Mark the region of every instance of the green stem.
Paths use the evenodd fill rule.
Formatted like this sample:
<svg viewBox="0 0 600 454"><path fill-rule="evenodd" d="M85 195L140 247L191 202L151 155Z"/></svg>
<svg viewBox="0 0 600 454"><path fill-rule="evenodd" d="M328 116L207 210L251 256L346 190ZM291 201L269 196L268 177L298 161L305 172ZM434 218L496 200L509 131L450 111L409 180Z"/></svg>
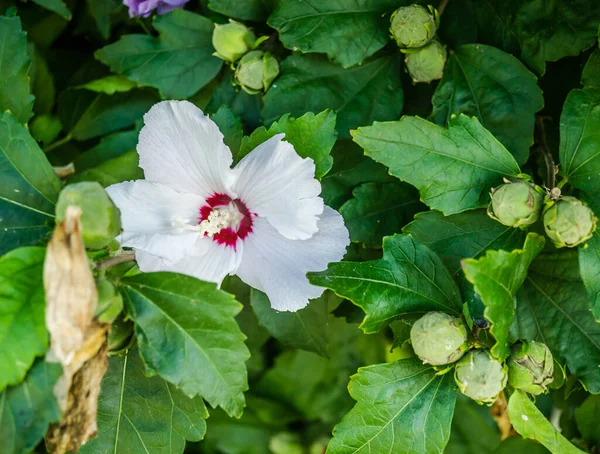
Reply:
<svg viewBox="0 0 600 454"><path fill-rule="evenodd" d="M64 137L63 138L56 141L44 148L43 151L44 153L48 153L53 150L61 146L70 142L73 138L71 134L70 133Z"/></svg>
<svg viewBox="0 0 600 454"><path fill-rule="evenodd" d="M440 4L437 9L439 17L440 16L441 16L444 11L446 7L449 2L449 0L442 0L440 3Z"/></svg>
<svg viewBox="0 0 600 454"><path fill-rule="evenodd" d="M138 17L136 21L139 24L146 34L152 36L152 34L148 27L146 25L143 20Z"/></svg>
<svg viewBox="0 0 600 454"><path fill-rule="evenodd" d="M97 263L96 266L98 269L105 270L113 266L123 263L135 260L135 251L123 251L122 254Z"/></svg>

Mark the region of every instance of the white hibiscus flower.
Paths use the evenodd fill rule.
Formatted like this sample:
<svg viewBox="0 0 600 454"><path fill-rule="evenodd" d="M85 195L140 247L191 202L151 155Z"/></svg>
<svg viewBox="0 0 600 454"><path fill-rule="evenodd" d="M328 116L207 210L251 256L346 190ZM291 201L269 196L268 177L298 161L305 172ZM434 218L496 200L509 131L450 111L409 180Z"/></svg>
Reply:
<svg viewBox="0 0 600 454"><path fill-rule="evenodd" d="M138 151L146 179L112 185L106 189L121 211L123 229L122 244L135 250L137 262L142 271L173 271L220 284L227 274L236 274L249 285L266 293L275 310L295 311L306 306L309 299L321 296L323 289L309 284L306 272L324 270L328 263L341 260L349 243L349 235L340 214L326 206L320 197L321 185L315 178L314 160L298 156L292 145L283 140L284 134L276 135L260 145L245 157L232 169L232 156L216 124L191 103L184 101L166 101L156 104L144 117L145 124L140 133Z"/></svg>

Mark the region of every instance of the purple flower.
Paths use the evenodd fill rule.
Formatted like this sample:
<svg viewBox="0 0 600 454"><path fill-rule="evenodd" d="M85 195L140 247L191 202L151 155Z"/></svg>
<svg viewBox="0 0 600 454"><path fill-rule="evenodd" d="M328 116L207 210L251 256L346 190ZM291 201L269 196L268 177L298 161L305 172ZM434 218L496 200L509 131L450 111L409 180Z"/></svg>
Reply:
<svg viewBox="0 0 600 454"><path fill-rule="evenodd" d="M124 5L128 7L130 17L147 17L156 9L158 14L164 14L178 7L181 7L190 0L123 0Z"/></svg>

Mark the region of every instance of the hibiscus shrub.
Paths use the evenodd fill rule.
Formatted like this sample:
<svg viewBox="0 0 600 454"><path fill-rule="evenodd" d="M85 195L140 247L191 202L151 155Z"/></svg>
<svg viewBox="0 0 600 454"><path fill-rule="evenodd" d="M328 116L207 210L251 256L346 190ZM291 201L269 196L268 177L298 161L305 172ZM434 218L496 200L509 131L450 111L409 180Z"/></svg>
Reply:
<svg viewBox="0 0 600 454"><path fill-rule="evenodd" d="M600 235L596 229L600 208L600 2L591 0L79 0L1 0L0 9L0 453L295 454L600 453Z"/></svg>

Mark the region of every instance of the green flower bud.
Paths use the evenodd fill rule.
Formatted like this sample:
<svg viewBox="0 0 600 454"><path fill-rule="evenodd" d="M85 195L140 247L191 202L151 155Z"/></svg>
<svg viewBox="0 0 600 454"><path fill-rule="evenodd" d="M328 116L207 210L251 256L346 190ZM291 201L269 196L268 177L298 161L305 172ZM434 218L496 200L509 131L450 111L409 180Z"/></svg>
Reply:
<svg viewBox="0 0 600 454"><path fill-rule="evenodd" d="M542 189L526 181L517 181L515 182L510 182L492 190L491 201L488 207L488 215L499 222L507 226L514 227L519 227L533 224L539 219L544 198Z"/></svg>
<svg viewBox="0 0 600 454"><path fill-rule="evenodd" d="M121 312L123 308L123 300L121 294L116 289L114 285L109 281L105 279L100 279L96 282L96 286L98 298L98 305L96 311L96 316L101 323L112 323Z"/></svg>
<svg viewBox="0 0 600 454"><path fill-rule="evenodd" d="M474 400L480 403L487 403L492 404L506 385L507 381L507 376L506 367L496 360L486 351L482 350L472 350L457 363L455 370L455 380L462 393Z"/></svg>
<svg viewBox="0 0 600 454"><path fill-rule="evenodd" d="M596 227L597 220L592 211L581 201L573 197L565 196L556 201L552 201L548 202L544 210L543 219L545 231L547 235L553 242L557 248L564 247L574 247L586 241L591 238Z"/></svg>
<svg viewBox="0 0 600 454"><path fill-rule="evenodd" d="M274 454L304 454L304 449L301 443L300 437L296 434L288 432L279 432L272 437L269 442L269 447L270 451Z"/></svg>
<svg viewBox="0 0 600 454"><path fill-rule="evenodd" d="M513 387L535 395L542 393L547 391L547 386L553 381L554 365L552 354L546 345L542 343L531 341L513 345L511 356L507 362L508 370L508 383Z"/></svg>
<svg viewBox="0 0 600 454"><path fill-rule="evenodd" d="M133 322L126 320L122 312L114 321L111 325L108 337L108 347L111 352L118 352L129 347L133 337Z"/></svg>
<svg viewBox="0 0 600 454"><path fill-rule="evenodd" d="M228 62L233 63L239 59L253 48L256 42L256 38L253 32L243 24L230 19L229 24L216 24L212 36L212 44L216 51L214 55Z"/></svg>
<svg viewBox="0 0 600 454"><path fill-rule="evenodd" d="M405 59L405 63L409 74L415 83L424 82L428 83L434 80L440 79L442 77L447 55L446 49L439 42L434 40L422 48L416 49L409 49L402 51L406 53Z"/></svg>
<svg viewBox="0 0 600 454"><path fill-rule="evenodd" d="M120 231L121 227L119 211L102 186L96 182L82 182L66 186L60 193L55 210L57 222L62 222L65 218L67 206L78 206L82 212L81 218L82 234L85 246L92 249L102 249L110 243Z"/></svg>
<svg viewBox="0 0 600 454"><path fill-rule="evenodd" d="M438 25L438 15L436 10L430 6L429 9L417 4L401 7L392 14L390 32L392 37L401 48L418 48L427 44L435 35Z"/></svg>
<svg viewBox="0 0 600 454"><path fill-rule="evenodd" d="M247 93L254 94L266 91L279 73L279 65L277 59L270 54L257 50L248 53L241 59L235 73L235 80Z"/></svg>
<svg viewBox="0 0 600 454"><path fill-rule="evenodd" d="M415 322L410 331L411 342L416 355L425 363L436 365L445 365L456 361L462 357L467 349L467 331L465 326L460 319L441 312L429 312Z"/></svg>

